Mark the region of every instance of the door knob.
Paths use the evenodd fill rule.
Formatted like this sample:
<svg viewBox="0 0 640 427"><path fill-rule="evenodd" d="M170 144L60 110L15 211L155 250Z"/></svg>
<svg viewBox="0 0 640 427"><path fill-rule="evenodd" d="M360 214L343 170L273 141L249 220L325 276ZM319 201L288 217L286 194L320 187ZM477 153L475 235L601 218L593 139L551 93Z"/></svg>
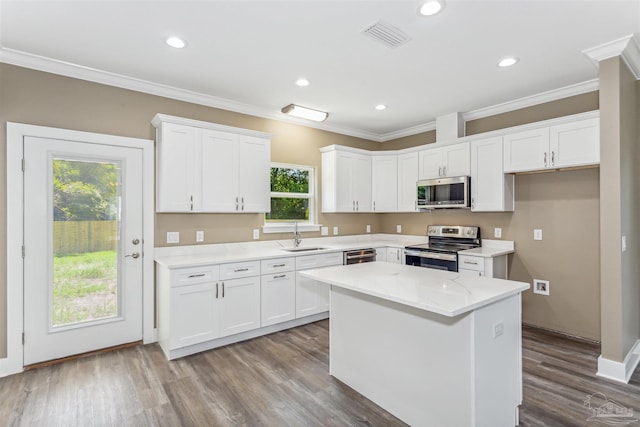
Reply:
<svg viewBox="0 0 640 427"><path fill-rule="evenodd" d="M131 257L135 259L139 258L140 254L137 252L133 252L133 253L129 255L125 255L125 257Z"/></svg>

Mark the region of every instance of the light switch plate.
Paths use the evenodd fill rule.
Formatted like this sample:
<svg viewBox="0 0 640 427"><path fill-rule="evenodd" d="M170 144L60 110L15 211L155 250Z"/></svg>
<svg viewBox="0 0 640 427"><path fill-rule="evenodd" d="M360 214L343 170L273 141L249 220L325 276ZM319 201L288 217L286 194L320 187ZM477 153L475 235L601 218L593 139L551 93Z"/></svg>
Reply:
<svg viewBox="0 0 640 427"><path fill-rule="evenodd" d="M402 231L402 227L399 223L397 226L396 224L396 231L397 233L401 233Z"/></svg>
<svg viewBox="0 0 640 427"><path fill-rule="evenodd" d="M321 235L323 236L327 236L329 234L328 227L324 226L322 227L321 228Z"/></svg>
<svg viewBox="0 0 640 427"><path fill-rule="evenodd" d="M534 229L533 236L534 240L539 240L539 241L543 240L542 229Z"/></svg>
<svg viewBox="0 0 640 427"><path fill-rule="evenodd" d="M196 231L196 242L204 242L204 231L203 231L199 230L201 231Z"/></svg>
<svg viewBox="0 0 640 427"><path fill-rule="evenodd" d="M622 252L625 252L627 250L627 246L626 237L627 236L623 235L621 241L621 248Z"/></svg>
<svg viewBox="0 0 640 427"><path fill-rule="evenodd" d="M179 243L179 232L167 232L167 243L170 244L175 244Z"/></svg>
<svg viewBox="0 0 640 427"><path fill-rule="evenodd" d="M259 229L253 229L253 238L254 240L258 240L260 237Z"/></svg>
<svg viewBox="0 0 640 427"><path fill-rule="evenodd" d="M502 230L503 229L495 227L497 228L494 228L494 238L501 238L502 236Z"/></svg>
<svg viewBox="0 0 640 427"><path fill-rule="evenodd" d="M367 224L366 227L366 232L369 233L371 232L371 225Z"/></svg>

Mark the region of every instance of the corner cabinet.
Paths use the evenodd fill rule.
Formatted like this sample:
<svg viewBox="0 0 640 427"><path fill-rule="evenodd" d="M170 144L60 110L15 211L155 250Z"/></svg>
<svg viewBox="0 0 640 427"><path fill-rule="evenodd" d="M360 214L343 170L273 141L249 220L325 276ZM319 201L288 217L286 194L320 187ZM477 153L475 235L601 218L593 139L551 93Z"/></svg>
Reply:
<svg viewBox="0 0 640 427"><path fill-rule="evenodd" d="M476 212L491 212L514 211L514 174L504 174L503 167L503 136L479 140L471 141L471 211Z"/></svg>
<svg viewBox="0 0 640 427"><path fill-rule="evenodd" d="M322 168L322 212L326 213L345 212L372 212L372 192L371 157L369 153L363 150L333 145L328 147L321 148Z"/></svg>
<svg viewBox="0 0 640 427"><path fill-rule="evenodd" d="M154 117L152 123L157 133L156 150L156 212L268 212L270 208L270 188L269 183L270 161L270 135L254 131L159 114Z"/></svg>
<svg viewBox="0 0 640 427"><path fill-rule="evenodd" d="M372 212L393 212L397 211L398 174L398 155L378 155L374 154L371 156L372 166Z"/></svg>
<svg viewBox="0 0 640 427"><path fill-rule="evenodd" d="M418 167L419 159L419 152L410 152L398 155L397 161L398 165L398 185L397 194L398 198L397 205L398 212L417 212L417 195L416 182L418 181L419 171Z"/></svg>

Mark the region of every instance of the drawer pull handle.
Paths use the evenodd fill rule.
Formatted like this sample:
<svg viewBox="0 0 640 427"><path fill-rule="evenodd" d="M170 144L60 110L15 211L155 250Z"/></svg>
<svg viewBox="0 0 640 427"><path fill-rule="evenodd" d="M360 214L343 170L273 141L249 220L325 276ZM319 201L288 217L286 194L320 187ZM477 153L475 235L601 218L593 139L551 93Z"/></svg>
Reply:
<svg viewBox="0 0 640 427"><path fill-rule="evenodd" d="M284 267L285 267L286 264L282 263L284 264L276 264L272 265L273 268Z"/></svg>
<svg viewBox="0 0 640 427"><path fill-rule="evenodd" d="M466 264L478 265L478 263L474 261L463 260L465 261L462 261Z"/></svg>
<svg viewBox="0 0 640 427"><path fill-rule="evenodd" d="M202 273L198 274L193 274L188 276L188 278L193 278L204 277L205 275L205 273Z"/></svg>
<svg viewBox="0 0 640 427"><path fill-rule="evenodd" d="M273 276L273 279L285 278L286 276L286 274L280 274L282 275L277 275Z"/></svg>
<svg viewBox="0 0 640 427"><path fill-rule="evenodd" d="M219 285L220 284L216 283L216 299L218 299L219 295Z"/></svg>
<svg viewBox="0 0 640 427"><path fill-rule="evenodd" d="M222 298L226 297L225 296L225 284L226 283L222 282Z"/></svg>
<svg viewBox="0 0 640 427"><path fill-rule="evenodd" d="M249 268L242 268L238 269L235 269L234 272L240 272L249 271Z"/></svg>

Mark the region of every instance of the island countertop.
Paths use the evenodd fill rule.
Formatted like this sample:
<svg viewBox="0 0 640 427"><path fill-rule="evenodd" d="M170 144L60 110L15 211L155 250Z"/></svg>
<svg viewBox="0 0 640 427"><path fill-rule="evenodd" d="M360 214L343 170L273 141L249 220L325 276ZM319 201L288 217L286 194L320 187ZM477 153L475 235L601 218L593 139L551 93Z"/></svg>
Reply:
<svg viewBox="0 0 640 427"><path fill-rule="evenodd" d="M300 271L302 276L343 288L446 316L454 317L522 292L530 288L529 283L507 280L490 278L405 265L382 262L373 262Z"/></svg>

